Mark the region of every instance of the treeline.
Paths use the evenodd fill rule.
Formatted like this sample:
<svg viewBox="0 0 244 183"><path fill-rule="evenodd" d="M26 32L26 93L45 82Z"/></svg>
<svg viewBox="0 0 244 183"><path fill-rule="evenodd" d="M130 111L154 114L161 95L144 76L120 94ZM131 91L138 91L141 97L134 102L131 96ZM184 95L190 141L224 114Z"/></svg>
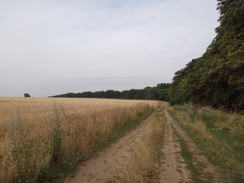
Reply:
<svg viewBox="0 0 244 183"><path fill-rule="evenodd" d="M187 64L185 68L176 72L173 80L170 100L171 104L191 102L202 106L206 105L221 109L239 112L244 110L244 5L243 0L218 0L218 9L220 13L220 17L219 20L220 24L216 29L216 36L205 52L202 57L193 60Z"/></svg>
<svg viewBox="0 0 244 183"><path fill-rule="evenodd" d="M153 87L147 87L143 89L135 89L120 91L114 90L100 91L96 91L94 92L88 91L80 93L70 93L52 96L55 97L63 97L82 98L102 98L121 99L141 99L154 100L158 100L169 101L170 97L169 95L170 93L171 84L169 83L159 83L161 84L157 84L157 86Z"/></svg>

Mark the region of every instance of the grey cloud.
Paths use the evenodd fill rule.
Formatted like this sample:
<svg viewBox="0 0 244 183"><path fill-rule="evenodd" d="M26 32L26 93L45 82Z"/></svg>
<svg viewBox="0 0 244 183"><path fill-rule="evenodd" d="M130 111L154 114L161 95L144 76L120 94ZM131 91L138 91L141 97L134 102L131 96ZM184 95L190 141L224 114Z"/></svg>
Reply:
<svg viewBox="0 0 244 183"><path fill-rule="evenodd" d="M11 94L11 96L19 96L25 89L33 90L36 96L45 96L63 92L62 84L56 84L55 90L50 90L49 85L55 85L53 81L63 83L68 86L70 91L81 90L92 90L96 84L87 78L105 78L123 78L129 82L128 78L141 77L147 77L148 85L155 83L154 77L159 82L170 82L174 72L181 68L193 58L200 57L215 36L214 30L217 25L218 14L216 10L216 2L211 0L202 1L198 0L154 0L150 1L128 0L124 1L114 0L100 1L96 0L86 1L73 0L69 1L46 0L40 1L17 1L11 0L0 2L0 84L0 96L5 96ZM71 82L72 78L78 78L83 81L82 88L77 88L76 82ZM33 85L34 81L42 83L40 88L37 92ZM114 87L116 90L116 85L103 84L108 88ZM42 84L49 81L53 84ZM20 85L21 82L30 84ZM31 77L32 81L28 82Z"/></svg>

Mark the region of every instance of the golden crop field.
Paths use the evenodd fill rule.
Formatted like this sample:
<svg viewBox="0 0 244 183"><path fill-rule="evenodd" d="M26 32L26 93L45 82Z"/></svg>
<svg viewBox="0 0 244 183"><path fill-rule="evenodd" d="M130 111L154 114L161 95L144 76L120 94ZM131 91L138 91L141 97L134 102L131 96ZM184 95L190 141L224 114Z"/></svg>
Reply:
<svg viewBox="0 0 244 183"><path fill-rule="evenodd" d="M125 127L148 116L151 112L153 107L157 106L159 101L131 100L97 99L65 98L14 98L0 97L0 182L35 182L46 176L45 174L54 166L66 162L74 163L89 156L94 150L103 145L119 131Z"/></svg>
<svg viewBox="0 0 244 183"><path fill-rule="evenodd" d="M79 98L27 98L5 97L0 97L0 136L1 138L7 126L7 124L16 113L18 111L24 117L33 122L38 121L42 118L49 116L53 109L55 104L64 108L65 112L69 114L76 113L82 114L91 113L91 111L98 111L120 107L129 107L134 106L138 104L149 104L155 106L158 104L158 101L133 100L128 100L106 99L91 99L83 98L85 99Z"/></svg>
<svg viewBox="0 0 244 183"><path fill-rule="evenodd" d="M1 115L0 124L8 119L10 115L18 110L25 115L29 116L38 115L45 115L49 113L52 108L53 110L54 103L61 105L70 112L74 110L81 112L81 111L94 110L118 107L127 107L135 105L140 103L143 104L157 105L158 101L135 100L129 100L107 99L98 99L76 98L25 98L5 97L0 97L0 117Z"/></svg>

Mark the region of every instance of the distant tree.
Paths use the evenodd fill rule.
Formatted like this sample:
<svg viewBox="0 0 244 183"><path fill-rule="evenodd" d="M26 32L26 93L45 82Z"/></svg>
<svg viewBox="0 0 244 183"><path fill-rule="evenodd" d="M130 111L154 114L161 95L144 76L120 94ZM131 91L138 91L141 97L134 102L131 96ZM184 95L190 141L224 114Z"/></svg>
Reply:
<svg viewBox="0 0 244 183"><path fill-rule="evenodd" d="M137 99L156 100L160 100L169 101L171 85L171 83L160 83L153 87L149 87L149 86L143 89L133 89L121 91L114 90L100 91L96 91L94 92L88 91L80 93L69 93L53 96L54 97L63 97L90 98L107 98L126 99Z"/></svg>
<svg viewBox="0 0 244 183"><path fill-rule="evenodd" d="M158 92L159 98L158 96L158 100L169 101L170 93L170 89L160 89Z"/></svg>
<svg viewBox="0 0 244 183"><path fill-rule="evenodd" d="M31 97L30 94L26 93L25 92L24 97Z"/></svg>
<svg viewBox="0 0 244 183"><path fill-rule="evenodd" d="M104 92L104 98L116 98L115 95L116 91L112 90L108 90Z"/></svg>

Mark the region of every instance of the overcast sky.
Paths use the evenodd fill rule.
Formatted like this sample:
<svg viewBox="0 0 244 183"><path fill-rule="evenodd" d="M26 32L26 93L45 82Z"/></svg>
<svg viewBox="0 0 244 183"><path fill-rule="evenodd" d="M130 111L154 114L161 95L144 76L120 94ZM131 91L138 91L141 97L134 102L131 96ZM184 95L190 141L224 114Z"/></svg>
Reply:
<svg viewBox="0 0 244 183"><path fill-rule="evenodd" d="M200 57L216 35L214 30L218 25L217 1L213 0L20 0L0 0L0 96L22 96L26 92L35 97L42 97L70 92L77 92L113 89L118 90L137 88L142 88L164 82L171 82L175 72L183 67L194 58Z"/></svg>

